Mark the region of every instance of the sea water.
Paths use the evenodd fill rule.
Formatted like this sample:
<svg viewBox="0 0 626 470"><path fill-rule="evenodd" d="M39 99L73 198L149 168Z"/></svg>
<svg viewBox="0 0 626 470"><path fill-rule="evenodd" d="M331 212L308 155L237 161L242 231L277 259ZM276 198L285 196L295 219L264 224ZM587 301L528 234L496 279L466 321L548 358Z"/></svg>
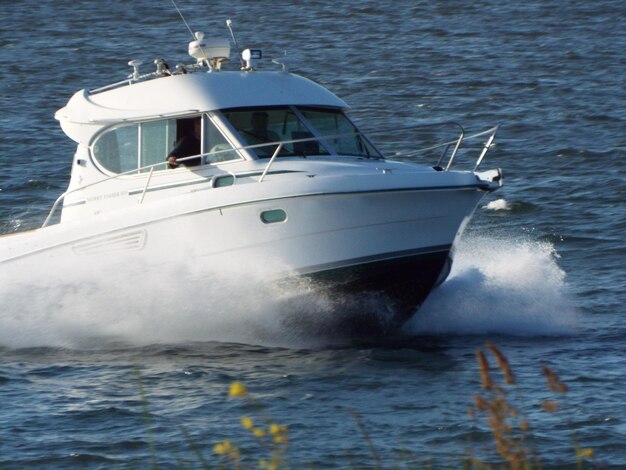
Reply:
<svg viewBox="0 0 626 470"><path fill-rule="evenodd" d="M530 422L526 443L540 456L544 469L576 465L576 446L593 449L595 457L587 462L606 468L626 466L625 242L626 218L626 119L624 3L616 1L582 2L392 2L202 2L177 2L193 29L226 38L225 19L232 18L241 45L262 48L266 57L288 56L290 69L320 82L352 105L351 115L365 131L430 122L458 121L471 133L500 123L496 143L482 167L502 167L505 186L482 202L458 247L451 275L396 336L351 344L327 327L342 312L337 300L303 282L284 287L263 282L262 269L226 273L200 269L191 257L157 272L143 270L142 259L106 258L87 267L40 264L39 269L0 271L0 468L178 468L220 464L212 446L227 438L241 448L245 461L255 465L268 454L240 423L241 416L288 425L289 444L283 458L287 468L459 467L470 452L485 460L493 459L493 441L483 415L471 420L467 413L481 387L475 352L489 340L503 350L518 380L507 396ZM189 34L170 1L84 2L22 0L0 4L0 232L8 233L40 226L54 200L66 189L74 146L62 133L52 116L76 90L100 86L126 77L128 59L184 61ZM408 134L397 144L378 136L387 155L426 145L417 134ZM557 372L570 391L557 397L549 392L541 370L545 364ZM227 397L229 385L236 380L246 384L255 402ZM548 399L559 400L560 411L548 414L541 405ZM261 68L275 67L266 59Z"/></svg>

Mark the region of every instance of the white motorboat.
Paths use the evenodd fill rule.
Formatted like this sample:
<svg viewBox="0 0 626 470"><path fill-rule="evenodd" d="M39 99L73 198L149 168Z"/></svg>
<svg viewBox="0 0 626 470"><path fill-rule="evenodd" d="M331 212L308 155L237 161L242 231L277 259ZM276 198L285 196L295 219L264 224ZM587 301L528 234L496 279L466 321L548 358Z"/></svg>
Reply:
<svg viewBox="0 0 626 470"><path fill-rule="evenodd" d="M7 270L22 263L35 269L40 258L88 264L92 258L113 253L140 253L154 268L188 254L192 238L194 261L208 266L261 265L277 279L303 275L329 291L380 295L395 313L394 325L410 318L433 288L444 281L450 270L453 248L482 196L501 187L501 170L477 171L495 136L496 127L480 134L487 140L472 169L458 172L453 167L461 145L469 138L462 132L454 141L442 143L444 154L436 167L385 157L346 114L347 104L322 86L286 70L280 61L273 71L256 70L263 53L246 48L232 71L226 71L231 41L207 40L198 32L188 48L196 63L169 68L163 60L155 60L155 70L142 75L138 61L129 62L134 72L125 80L95 89L78 91L56 115L64 132L77 143L69 187L59 198L41 229L0 237L0 269ZM195 135L197 141L185 150L181 142Z"/></svg>

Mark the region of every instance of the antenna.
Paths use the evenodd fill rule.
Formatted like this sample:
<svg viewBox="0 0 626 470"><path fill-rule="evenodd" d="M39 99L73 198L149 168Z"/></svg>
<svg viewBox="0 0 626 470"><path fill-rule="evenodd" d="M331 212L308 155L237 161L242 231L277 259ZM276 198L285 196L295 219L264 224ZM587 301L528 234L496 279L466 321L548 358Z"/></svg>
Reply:
<svg viewBox="0 0 626 470"><path fill-rule="evenodd" d="M226 24L230 32L237 54L240 58L240 60L242 68L245 66L243 58L241 57L241 53L232 28L232 23L231 19L226 19Z"/></svg>
<svg viewBox="0 0 626 470"><path fill-rule="evenodd" d="M171 0L171 1L191 35L193 39L196 43L203 56L207 56L206 55L203 48L201 43L204 36L204 34L198 32L194 33L190 27L183 14L177 5L175 0ZM209 70L212 70L212 66L208 60L206 60L206 64L209 68ZM200 59L198 62L200 63ZM190 45L191 47L191 42Z"/></svg>
<svg viewBox="0 0 626 470"><path fill-rule="evenodd" d="M189 31L194 40L196 39L194 34L192 30L184 17L181 11L178 7L174 0L171 0L172 3L175 8Z"/></svg>

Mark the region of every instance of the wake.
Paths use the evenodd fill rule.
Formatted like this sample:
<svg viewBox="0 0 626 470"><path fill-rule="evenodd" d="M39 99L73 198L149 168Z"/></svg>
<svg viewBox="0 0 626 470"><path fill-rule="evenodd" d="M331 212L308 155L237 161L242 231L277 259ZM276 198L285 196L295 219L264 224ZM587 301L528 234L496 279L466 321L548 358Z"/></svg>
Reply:
<svg viewBox="0 0 626 470"><path fill-rule="evenodd" d="M321 290L300 277L280 282L272 281L262 267L246 264L245 260L235 260L229 269L202 266L194 256L155 269L137 254L124 253L117 256L89 257L89 264L52 263L44 258L37 260L37 269L13 267L10 272L3 268L0 286L0 346L15 348L43 346L77 348L105 347L109 344L122 342L130 345L167 344L214 341L298 348L319 348L340 344L345 340L338 326L358 321L363 312L372 311L384 320L390 309L375 295L356 298L339 298ZM459 244L451 277L431 295L413 319L402 328L402 335L461 335L494 333L531 336L572 334L578 324L577 313L568 296L564 272L559 268L555 251L547 242L471 238Z"/></svg>

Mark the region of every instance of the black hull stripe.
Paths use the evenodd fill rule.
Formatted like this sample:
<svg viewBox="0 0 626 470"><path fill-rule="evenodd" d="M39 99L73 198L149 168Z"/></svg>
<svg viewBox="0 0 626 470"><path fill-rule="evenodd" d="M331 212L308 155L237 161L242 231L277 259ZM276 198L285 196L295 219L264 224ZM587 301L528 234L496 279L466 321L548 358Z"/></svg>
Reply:
<svg viewBox="0 0 626 470"><path fill-rule="evenodd" d="M416 249L398 251L349 259L337 262L330 262L296 270L298 274L304 275L344 268L373 263L381 261L385 261L416 256L419 255L441 253L448 253L452 246L448 244Z"/></svg>
<svg viewBox="0 0 626 470"><path fill-rule="evenodd" d="M386 305L391 316L385 316L383 323L387 323L387 327L398 327L412 316L435 287L443 282L450 272L452 262L451 251L442 251L422 253L335 268L301 275L312 280L314 286L329 294L331 299L337 300L343 306L355 304L356 309L344 319L344 325L348 331L357 332L379 327L381 318L377 315L368 317L359 302L363 299L377 299Z"/></svg>

